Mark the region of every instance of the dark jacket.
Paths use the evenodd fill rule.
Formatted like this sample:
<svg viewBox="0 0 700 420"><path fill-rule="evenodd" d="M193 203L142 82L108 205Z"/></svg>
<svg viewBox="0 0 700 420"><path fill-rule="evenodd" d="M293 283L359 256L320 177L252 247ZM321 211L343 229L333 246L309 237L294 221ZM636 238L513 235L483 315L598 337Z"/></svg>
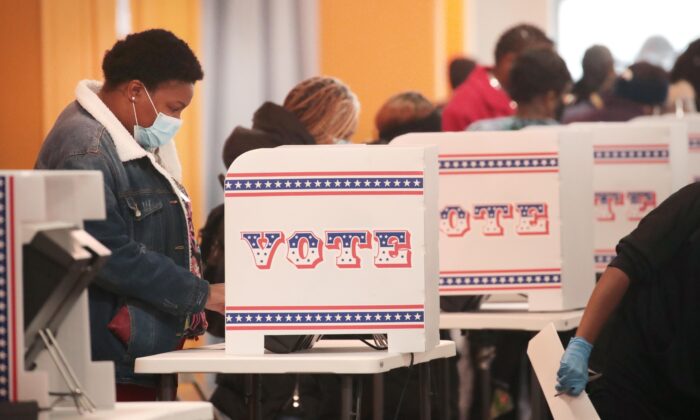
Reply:
<svg viewBox="0 0 700 420"><path fill-rule="evenodd" d="M631 400L634 414L644 409L653 414L652 418L675 419L694 418L700 408L700 368L696 359L700 353L700 213L700 183L693 183L676 192L645 217L634 231L620 241L617 247L617 256L610 264L626 273L630 280L629 288L616 312L612 325L614 339L607 350L604 374L604 389L598 399L608 400L604 411L597 407L602 418L645 418L628 412Z"/></svg>
<svg viewBox="0 0 700 420"><path fill-rule="evenodd" d="M239 126L234 129L224 145L223 156L224 163L227 169L236 158L247 151L263 148L270 148L282 145L310 145L315 144L314 138L299 121L295 115L278 105L267 101L254 113L252 128L250 129Z"/></svg>
<svg viewBox="0 0 700 420"><path fill-rule="evenodd" d="M603 98L604 106L600 109L591 106L589 109L572 114L566 115L564 123L585 122L625 122L640 116L646 115L644 104L641 104L628 99L613 95L609 95Z"/></svg>
<svg viewBox="0 0 700 420"><path fill-rule="evenodd" d="M208 283L189 272L191 250L188 239L188 228L181 195L170 174L180 170L173 143L164 147L157 158L140 147L94 92L100 88L99 83L82 81L76 90L77 99L63 111L45 140L36 163L36 169L97 170L103 174L106 204L106 220L85 222L85 230L110 249L112 255L89 289L92 354L94 360L112 360L115 364L116 382L155 385L154 378L148 375L134 375L134 358L175 350L181 342L186 316L203 310L208 296ZM130 337L126 345L106 327L123 305L127 306L130 322Z"/></svg>

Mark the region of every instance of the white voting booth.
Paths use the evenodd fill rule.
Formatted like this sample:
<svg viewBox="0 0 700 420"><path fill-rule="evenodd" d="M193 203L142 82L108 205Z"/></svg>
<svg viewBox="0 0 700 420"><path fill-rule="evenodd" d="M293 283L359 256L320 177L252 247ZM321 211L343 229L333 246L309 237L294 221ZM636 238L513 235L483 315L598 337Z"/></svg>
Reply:
<svg viewBox="0 0 700 420"><path fill-rule="evenodd" d="M594 170L595 246L594 264L597 272L602 273L615 256L615 247L619 240L635 229L641 219L674 192L690 182L688 167L688 134L685 126L672 121L665 123L660 120L656 122L616 123L587 123L575 124L563 130L585 131L592 140L594 149Z"/></svg>
<svg viewBox="0 0 700 420"><path fill-rule="evenodd" d="M41 343L37 345L37 331L33 322L25 329L25 294L38 295L44 291L24 289L23 248L44 234L52 231L55 244L62 245L77 259L88 265L97 258L107 256L110 252L81 229L84 220L104 219L105 215L102 175L98 172L24 171L0 171L0 402L36 401L40 407L49 407L55 398L49 396L49 392L71 392L64 379L64 373L72 374L96 408L109 409L114 405L114 370L111 362L91 362L87 293L83 291L71 307L60 308L61 302L51 302L59 293L67 297L71 294L58 283L43 304L44 308L55 304L50 313L37 312L34 321L43 316L65 317L54 333L71 372L61 372ZM34 368L25 365L25 358L30 353L35 355L31 358ZM39 418L48 419L48 412L42 412ZM43 319L49 326L55 319ZM72 405L73 401L70 396L67 401Z"/></svg>
<svg viewBox="0 0 700 420"><path fill-rule="evenodd" d="M662 123L666 124L673 123L683 124L687 130L688 148L687 164L688 170L689 182L695 182L700 181L700 114L687 114L679 118L674 114L666 114L661 116L648 116L636 118L633 122L645 124L652 123Z"/></svg>
<svg viewBox="0 0 700 420"><path fill-rule="evenodd" d="M263 350L264 335L364 334L387 333L390 352L424 352L438 345L439 302L436 278L438 273L437 236L437 154L435 148L421 147L355 146L294 146L255 150L244 154L233 163L225 180L226 248L226 352L238 354L261 354Z"/></svg>
<svg viewBox="0 0 700 420"><path fill-rule="evenodd" d="M593 208L590 198L592 194L593 152L590 140L575 134L561 134L555 131L425 133L405 135L394 140L391 146L424 145L437 145L439 149L439 168L440 190L439 199L440 263L439 290L441 295L497 294L527 294L529 311L560 310L584 307L594 284L593 270L589 263L593 257Z"/></svg>
<svg viewBox="0 0 700 420"><path fill-rule="evenodd" d="M688 158L688 168L692 183L700 181L700 114L692 114L679 119L687 124L688 134L688 149L689 153Z"/></svg>

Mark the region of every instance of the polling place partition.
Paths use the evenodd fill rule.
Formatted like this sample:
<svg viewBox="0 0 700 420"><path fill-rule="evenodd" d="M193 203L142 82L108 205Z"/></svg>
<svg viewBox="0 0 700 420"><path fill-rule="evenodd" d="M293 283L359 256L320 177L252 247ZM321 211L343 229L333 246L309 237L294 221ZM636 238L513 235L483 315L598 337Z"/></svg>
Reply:
<svg viewBox="0 0 700 420"><path fill-rule="evenodd" d="M688 134L688 149L689 153L688 158L688 170L691 182L696 182L700 181L700 115L694 114L679 119L687 124Z"/></svg>
<svg viewBox="0 0 700 420"><path fill-rule="evenodd" d="M9 409L11 404L34 401L42 408L50 407L56 400L56 393L64 393L70 405L88 395L92 406L101 409L113 408L115 402L114 369L112 362L104 361L93 362L91 352L87 291L83 290L110 252L81 228L85 220L97 220L105 218L105 204L102 174L98 171L0 171L0 404ZM48 333L57 337L48 352L40 335ZM79 384L82 391L80 395L69 395ZM39 419L48 419L49 412L45 410L39 414ZM57 355L62 359L63 364L54 362Z"/></svg>
<svg viewBox="0 0 700 420"><path fill-rule="evenodd" d="M564 132L583 131L593 141L594 167L595 243L594 265L597 273L602 273L615 256L615 247L619 240L635 229L640 220L670 195L690 181L688 169L688 136L686 127L674 121L659 122L611 123L582 123L563 128Z"/></svg>
<svg viewBox="0 0 700 420"><path fill-rule="evenodd" d="M695 182L700 181L700 114L686 114L682 117L678 117L674 114L666 114L661 116L646 116L637 118L632 121L635 123L640 123L644 124L653 123L660 123L671 124L676 123L683 124L687 132L688 150L687 162L689 182Z"/></svg>
<svg viewBox="0 0 700 420"><path fill-rule="evenodd" d="M421 146L403 147L351 145L347 146L292 146L256 150L243 155L230 166L225 182L226 254L226 352L237 354L258 354L264 352L263 341L265 335L366 334L387 333L389 351L420 352L430 350L438 344L439 301L436 278L438 270L437 153L435 148Z"/></svg>
<svg viewBox="0 0 700 420"><path fill-rule="evenodd" d="M402 136L392 141L391 146L437 145L439 150L439 225L440 257L439 290L443 296L490 294L527 294L529 311L562 310L584 307L594 284L593 270L589 263L593 256L593 208L592 203L593 151L590 139L572 134L563 135L555 131L521 132L504 132L421 133Z"/></svg>

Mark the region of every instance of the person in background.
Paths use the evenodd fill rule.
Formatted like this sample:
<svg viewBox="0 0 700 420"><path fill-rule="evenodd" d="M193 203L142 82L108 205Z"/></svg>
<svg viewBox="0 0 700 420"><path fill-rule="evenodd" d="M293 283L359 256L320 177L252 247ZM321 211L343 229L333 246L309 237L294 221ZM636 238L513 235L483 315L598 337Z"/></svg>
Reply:
<svg viewBox="0 0 700 420"><path fill-rule="evenodd" d="M477 65L475 61L464 57L457 57L450 61L448 68L449 80L451 91L454 92L468 77L476 67Z"/></svg>
<svg viewBox="0 0 700 420"><path fill-rule="evenodd" d="M202 335L207 325L204 308L221 313L224 309L224 285L210 285L201 277L201 262L193 226L190 200L181 182L181 170L173 138L182 123L180 116L193 97L195 82L202 80L203 73L199 62L187 44L170 32L159 28L129 35L116 43L105 55L103 61L104 83L84 80L78 83L75 100L59 116L44 142L35 165L35 169L96 170L102 172L106 204L106 220L85 222L85 230L111 250L112 255L89 289L90 330L93 360L109 360L115 364L117 401L156 400L156 376L134 374L134 360L139 357L172 351L182 346L184 340Z"/></svg>
<svg viewBox="0 0 700 420"><path fill-rule="evenodd" d="M333 144L345 141L353 135L357 126L360 107L356 95L340 80L329 77L312 77L296 85L288 94L282 106L269 102L264 103L254 114L251 128L236 127L226 141L223 150L223 160L227 170L240 155L252 150L287 145ZM338 379L331 375L265 375L262 380L263 418L299 418L334 419L339 417ZM211 273L211 283L223 283L225 279L224 224L224 208L223 203L211 212L200 234L203 258L205 262L205 273ZM224 415L234 419L245 418L247 414L245 381L243 375L218 375L216 381L218 385L211 398L211 402ZM209 333L219 337L224 337L225 325L223 315L211 314ZM293 407L292 398L295 388L298 388L300 408Z"/></svg>
<svg viewBox="0 0 700 420"><path fill-rule="evenodd" d="M614 59L609 49L602 45L595 45L587 49L582 60L583 75L579 81L575 83L571 93L574 97L574 102L570 105L566 107L562 116L562 123L567 123L571 120L576 120L579 116L603 107L603 97L609 95L614 85L616 76L614 68Z"/></svg>
<svg viewBox="0 0 700 420"><path fill-rule="evenodd" d="M688 112L694 112L700 109L700 98L697 93L700 93L700 38L689 44L685 51L678 57L670 73L670 80L672 85L669 91L669 96L673 98L673 107L676 108L676 99L683 101L691 101L692 105L684 107Z"/></svg>
<svg viewBox="0 0 700 420"><path fill-rule="evenodd" d="M374 144L387 144L396 137L404 134L416 132L441 132L441 122L439 114L435 106L426 98L421 93L409 91L397 94L393 96L385 102L375 116L375 126L378 133L378 139Z"/></svg>
<svg viewBox="0 0 700 420"><path fill-rule="evenodd" d="M517 56L528 49L537 48L553 48L553 42L537 27L526 24L521 24L509 29L499 37L495 50L495 66L491 68L476 66L465 81L456 89L452 97L444 108L442 115L442 131L462 131L466 129L474 122L480 120L513 115L515 111L515 104L506 92L509 87L509 81L510 69Z"/></svg>
<svg viewBox="0 0 700 420"><path fill-rule="evenodd" d="M516 101L518 105L516 115L512 116L477 121L468 128L469 131L519 130L524 127L534 125L557 125L557 113L562 107L564 95L568 92L571 86L571 77L564 61L557 53L550 49L535 49L524 52L517 58L511 69L509 91L511 98Z"/></svg>
<svg viewBox="0 0 700 420"><path fill-rule="evenodd" d="M558 54L549 48L539 48L526 51L519 55L511 67L509 78L509 91L511 98L518 103L516 115L477 121L469 126L468 131L518 130L531 125L557 125L555 118L563 103L563 98L571 86L571 78L565 63ZM468 337L473 366L479 366L480 360L488 349L495 348L496 354L490 368L494 384L491 389L482 389L480 381L474 381L475 394L469 418L482 418L484 411L492 414L494 418L516 420L526 410L521 402L529 390L524 380L527 363L524 356L530 335L520 332L470 331ZM482 407L483 393L488 394L491 405L487 407Z"/></svg>
<svg viewBox="0 0 700 420"><path fill-rule="evenodd" d="M639 116L650 115L657 111L665 102L668 94L669 84L668 74L660 67L644 62L634 64L628 68L616 79L612 94L602 98L605 105L600 109L594 109L576 116L576 118L569 118L566 122L586 122L603 121L607 122L618 121L627 121Z"/></svg>
<svg viewBox="0 0 700 420"><path fill-rule="evenodd" d="M575 338L571 339L561 360L557 376L557 390L576 396L582 393L587 386L589 357L604 325L611 323L613 337L606 352L606 362L601 379L591 384L590 397L601 418L618 420L685 419L697 418L700 411L700 370L697 360L700 349L700 244L700 183L693 183L676 192L641 220L637 228L619 242L616 248L617 256L602 275L589 300Z"/></svg>
<svg viewBox="0 0 700 420"><path fill-rule="evenodd" d="M672 67L677 58L677 54L668 39L660 35L652 35L644 42L634 61L637 62L646 62L662 68L666 71L669 71Z"/></svg>

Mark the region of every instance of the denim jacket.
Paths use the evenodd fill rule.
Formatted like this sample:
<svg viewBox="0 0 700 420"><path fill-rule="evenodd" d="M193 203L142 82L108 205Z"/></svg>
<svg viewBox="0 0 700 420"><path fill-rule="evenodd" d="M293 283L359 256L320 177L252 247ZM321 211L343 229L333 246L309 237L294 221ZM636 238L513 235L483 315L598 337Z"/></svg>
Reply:
<svg viewBox="0 0 700 420"><path fill-rule="evenodd" d="M91 339L93 360L112 360L115 364L116 382L155 386L154 376L134 374L134 358L175 350L180 343L187 316L202 311L208 296L208 283L190 273L190 246L183 198L173 179L179 177L180 167L173 141L159 150L157 156L142 149L96 94L101 86L99 82L81 81L76 89L77 99L63 111L45 140L35 165L37 169L98 170L103 173L106 202L106 220L85 222L85 230L110 249L112 255L89 289ZM125 345L106 327L123 304L127 307L130 320L130 338Z"/></svg>

